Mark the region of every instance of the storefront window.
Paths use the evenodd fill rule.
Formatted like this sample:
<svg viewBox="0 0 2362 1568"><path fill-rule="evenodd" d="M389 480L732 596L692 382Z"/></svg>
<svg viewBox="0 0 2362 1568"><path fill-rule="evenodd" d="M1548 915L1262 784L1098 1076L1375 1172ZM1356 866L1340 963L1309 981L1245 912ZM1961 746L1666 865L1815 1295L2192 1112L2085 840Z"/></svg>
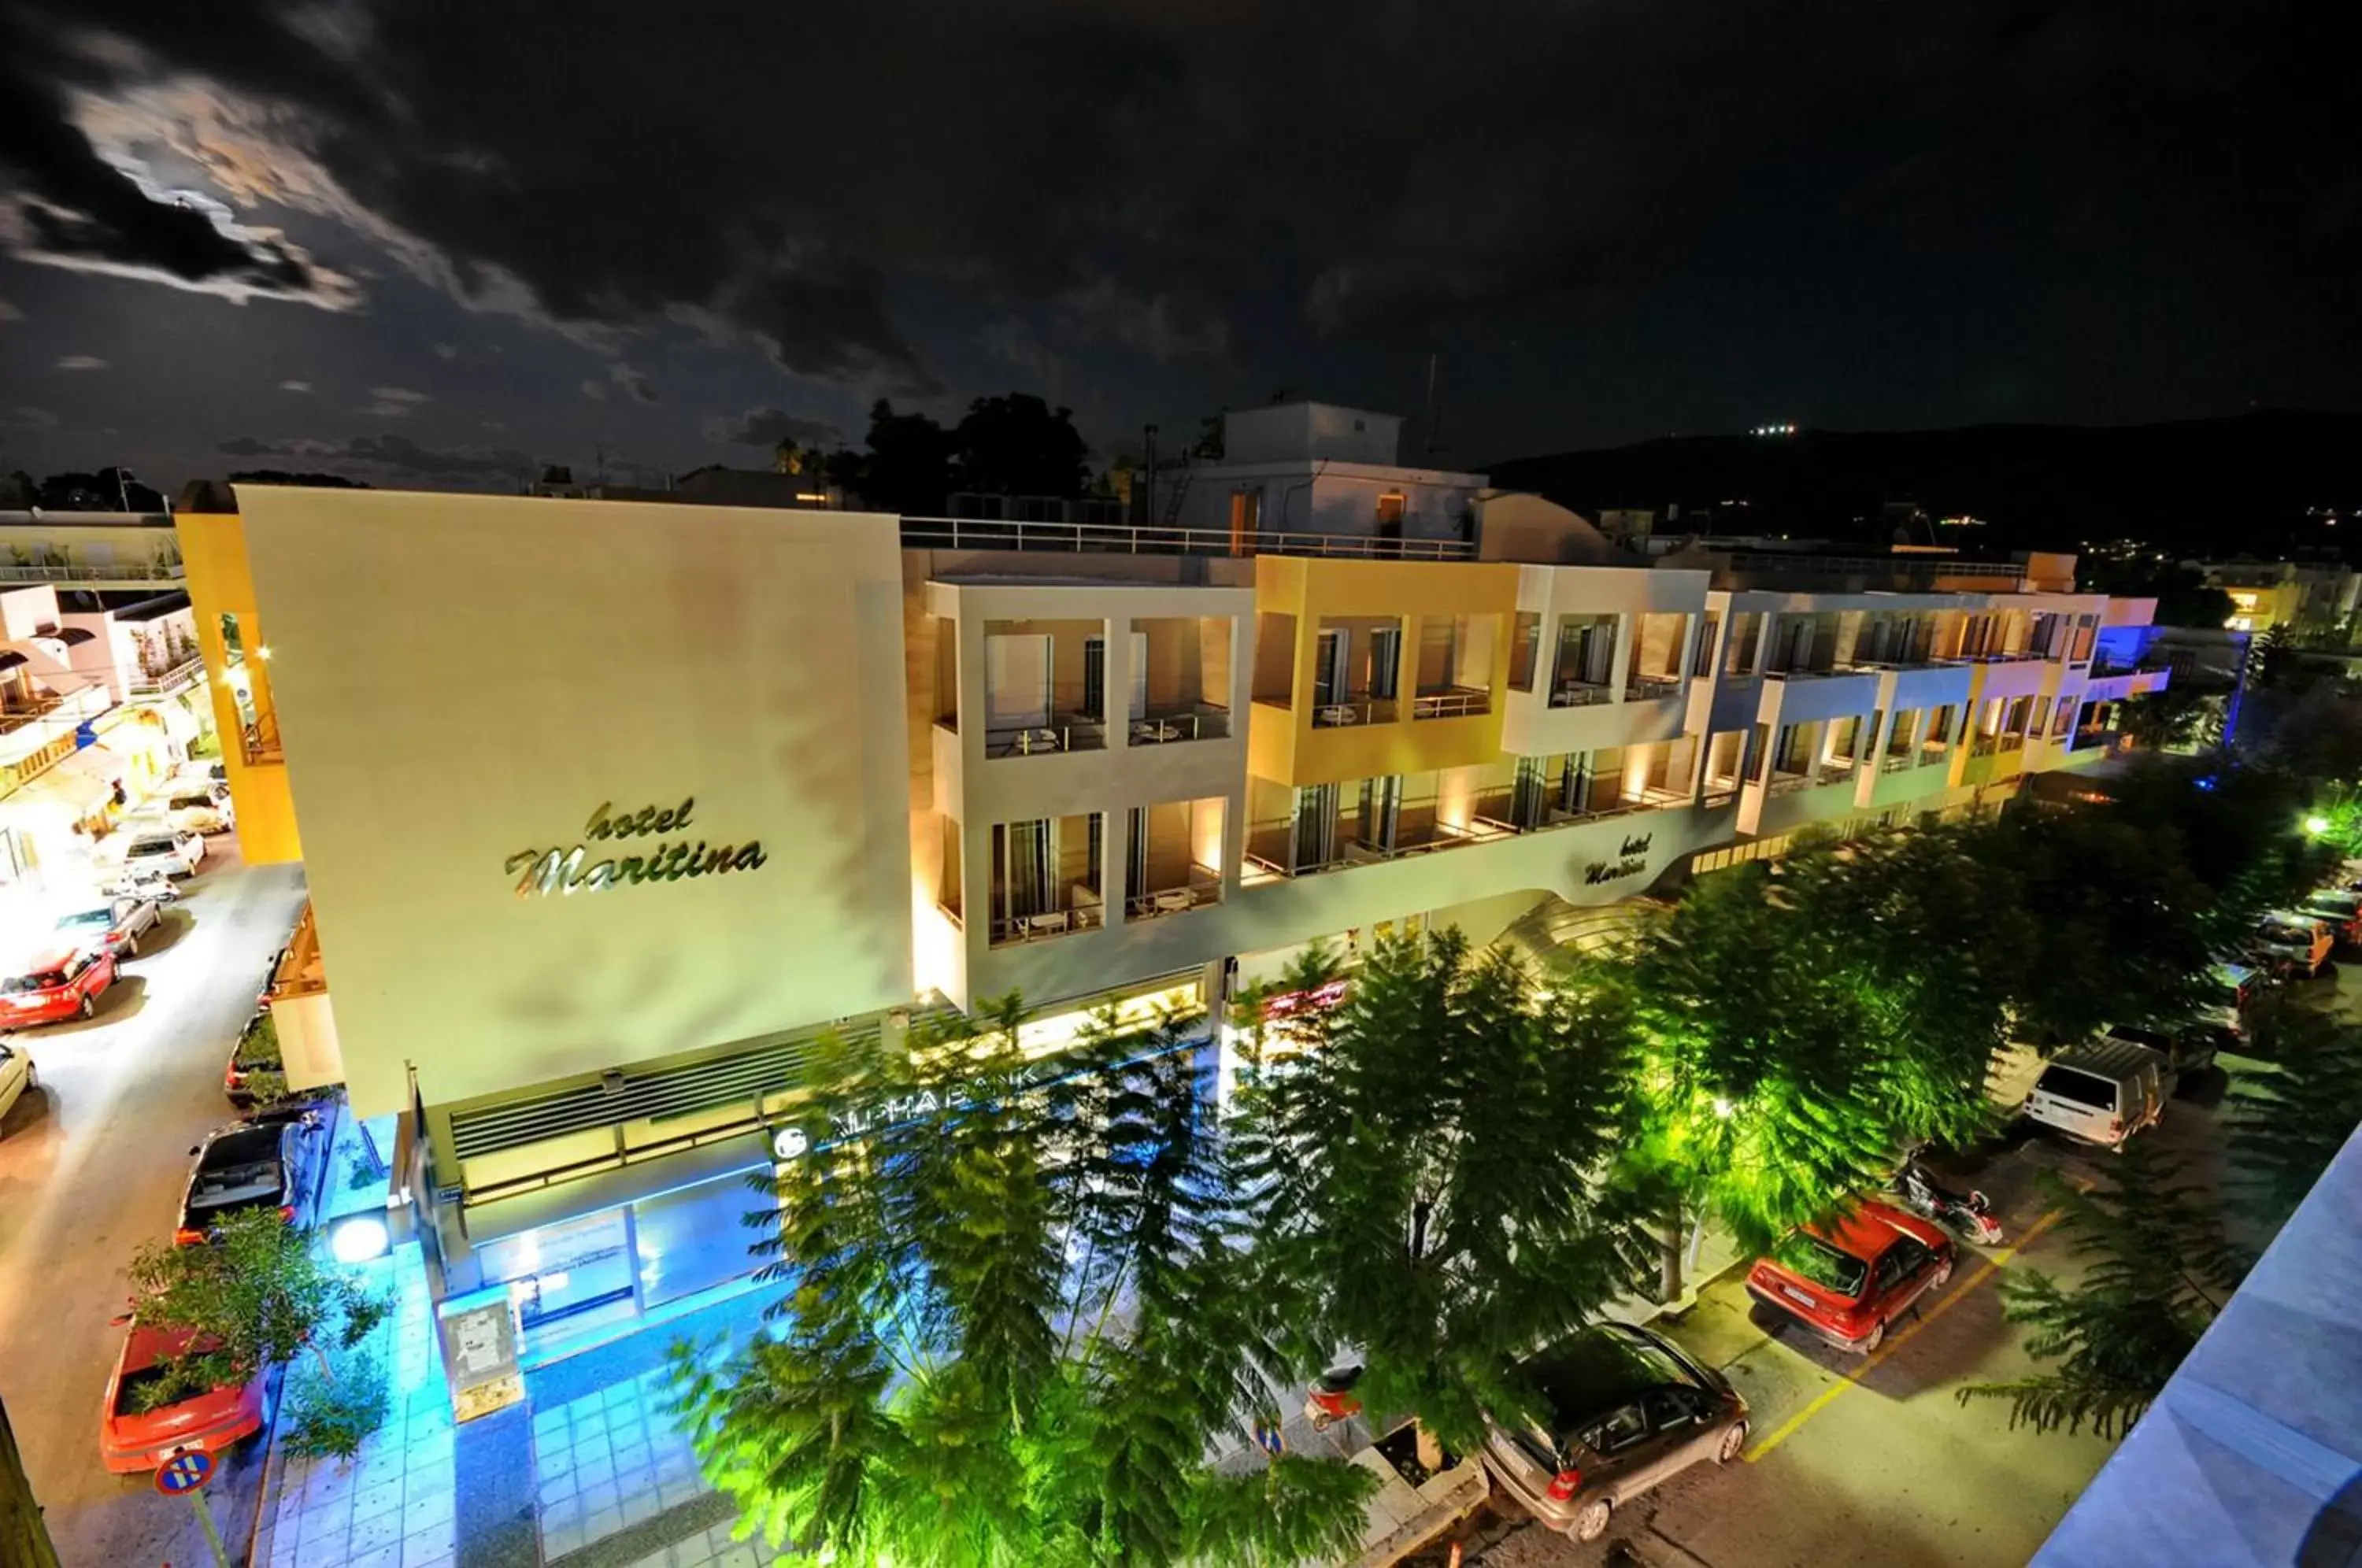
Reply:
<svg viewBox="0 0 2362 1568"><path fill-rule="evenodd" d="M628 1312L634 1298L634 1269L626 1211L617 1208L486 1243L480 1253L486 1283L506 1284L527 1333L619 1303Z"/></svg>
<svg viewBox="0 0 2362 1568"><path fill-rule="evenodd" d="M734 1176L693 1186L633 1205L635 1238L643 1306L650 1309L747 1274L760 1264L749 1251L757 1234L742 1221L745 1213L756 1205L743 1178Z"/></svg>

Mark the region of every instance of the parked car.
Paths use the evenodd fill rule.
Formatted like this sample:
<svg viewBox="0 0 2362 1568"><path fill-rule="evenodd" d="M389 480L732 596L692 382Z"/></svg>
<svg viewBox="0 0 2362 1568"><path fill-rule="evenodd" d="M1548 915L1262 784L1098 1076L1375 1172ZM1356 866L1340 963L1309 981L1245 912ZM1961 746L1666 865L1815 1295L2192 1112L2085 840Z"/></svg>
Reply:
<svg viewBox="0 0 2362 1568"><path fill-rule="evenodd" d="M97 1000L116 978L116 961L109 951L60 945L37 952L14 973L0 978L0 1028L15 1028L94 1016Z"/></svg>
<svg viewBox="0 0 2362 1568"><path fill-rule="evenodd" d="M2309 977L2316 976L2331 955L2334 943L2326 922L2295 911L2273 911L2258 922L2255 941L2257 953L2268 966L2287 976Z"/></svg>
<svg viewBox="0 0 2362 1568"><path fill-rule="evenodd" d="M257 1208L274 1208L283 1221L300 1224L308 1217L313 1171L312 1144L317 1121L301 1112L259 1118L216 1131L189 1151L195 1163L185 1193L179 1224L173 1238L176 1245L203 1244L228 1214Z"/></svg>
<svg viewBox="0 0 2362 1568"><path fill-rule="evenodd" d="M28 1053L6 1043L0 1043L0 1124L20 1098L38 1085L38 1074L33 1060ZM0 1125L0 1137L5 1137L5 1125Z"/></svg>
<svg viewBox="0 0 2362 1568"><path fill-rule="evenodd" d="M2350 945L2362 941L2362 893L2339 889L2326 889L2313 891L2303 900L2297 912L2316 919L2328 925L2334 941Z"/></svg>
<svg viewBox="0 0 2362 1568"><path fill-rule="evenodd" d="M116 957L137 957L142 937L154 931L160 918L160 906L155 900L118 895L105 901L60 914L53 928L60 938L91 948L103 947Z"/></svg>
<svg viewBox="0 0 2362 1568"><path fill-rule="evenodd" d="M255 1107L259 1098L251 1076L259 1073L283 1073L283 1058L278 1047L275 1028L268 1010L259 1010L248 1021L233 1047L224 1072L224 1088L226 1098L241 1110Z"/></svg>
<svg viewBox="0 0 2362 1568"><path fill-rule="evenodd" d="M2081 1142L2119 1150L2126 1139L2160 1120L2165 1101L2174 1086L2167 1058L2144 1044L2104 1037L2058 1052L2046 1066L2020 1110L2027 1121L2059 1131Z"/></svg>
<svg viewBox="0 0 2362 1568"><path fill-rule="evenodd" d="M166 797L165 819L172 828L202 834L224 833L234 828L235 812L224 789L217 798L214 785L194 789L176 790Z"/></svg>
<svg viewBox="0 0 2362 1568"><path fill-rule="evenodd" d="M170 826L150 823L134 829L121 865L125 874L135 877L154 870L169 877L193 875L205 856L205 842L202 834Z"/></svg>
<svg viewBox="0 0 2362 1568"><path fill-rule="evenodd" d="M2172 1027L2111 1025L2103 1032L2103 1038L2125 1041L2154 1050L2165 1059L2167 1071L2177 1079L2212 1067L2217 1053L2217 1041L2211 1029L2195 1020Z"/></svg>
<svg viewBox="0 0 2362 1568"><path fill-rule="evenodd" d="M1841 1219L1795 1230L1750 1269L1746 1286L1750 1297L1794 1318L1837 1348L1868 1353L1881 1346L1889 1323L1952 1275L1956 1254L1955 1242L1939 1226L1880 1201L1864 1199Z"/></svg>
<svg viewBox="0 0 2362 1568"><path fill-rule="evenodd" d="M170 1363L195 1342L190 1331L149 1327L131 1319L122 1351L105 1388L100 1435L101 1458L108 1472L128 1474L152 1471L172 1453L194 1450L217 1454L265 1427L268 1412L265 1377L259 1372L248 1380L193 1393L152 1408L142 1409L142 1390L162 1381Z"/></svg>
<svg viewBox="0 0 2362 1568"><path fill-rule="evenodd" d="M1491 1421L1483 1457L1496 1480L1542 1524L1580 1540L1594 1540L1606 1530L1614 1509L1700 1461L1729 1463L1744 1450L1749 1428L1747 1403L1720 1373L1694 1360L1665 1338L1642 1328L1606 1321L1586 1327L1520 1368L1542 1407L1535 1421L1511 1426Z"/></svg>

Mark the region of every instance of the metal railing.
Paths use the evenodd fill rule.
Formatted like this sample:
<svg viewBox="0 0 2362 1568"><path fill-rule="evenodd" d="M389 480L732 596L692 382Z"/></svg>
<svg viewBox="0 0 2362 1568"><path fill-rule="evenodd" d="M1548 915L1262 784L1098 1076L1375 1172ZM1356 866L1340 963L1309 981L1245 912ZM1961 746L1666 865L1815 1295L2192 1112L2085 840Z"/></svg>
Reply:
<svg viewBox="0 0 2362 1568"><path fill-rule="evenodd" d="M249 765L282 763L283 756L275 712L266 712L247 723L241 730L241 749L244 760Z"/></svg>
<svg viewBox="0 0 2362 1568"><path fill-rule="evenodd" d="M1347 727L1363 724L1393 723L1396 717L1396 701L1390 698L1359 698L1347 701L1315 703L1312 713L1312 727L1316 729Z"/></svg>
<svg viewBox="0 0 2362 1568"><path fill-rule="evenodd" d="M1627 685L1627 697L1631 700L1651 700L1678 695L1683 689L1683 679L1681 676L1655 675L1635 675Z"/></svg>
<svg viewBox="0 0 2362 1568"><path fill-rule="evenodd" d="M203 678L202 656L193 655L185 660L164 670L151 675L146 672L127 684L127 692L133 696L154 696L170 694Z"/></svg>
<svg viewBox="0 0 2362 1568"><path fill-rule="evenodd" d="M1098 553L1250 557L1258 554L1441 561L1474 559L1474 544L1462 539L1390 538L1368 536L1281 533L1248 534L1235 543L1230 530L1163 525L1076 522L1041 522L963 518L903 517L900 529L904 547L1032 550Z"/></svg>
<svg viewBox="0 0 2362 1568"><path fill-rule="evenodd" d="M167 563L13 564L0 565L0 582L33 584L96 581L180 581L185 573L182 563L174 561Z"/></svg>
<svg viewBox="0 0 2362 1568"><path fill-rule="evenodd" d="M1882 774L1890 774L1911 770L1924 764L1915 753L1890 754L1882 759L1879 770Z"/></svg>
<svg viewBox="0 0 2362 1568"><path fill-rule="evenodd" d="M1220 901L1220 881L1200 878L1185 886L1149 891L1129 897L1126 902L1127 921L1139 921L1184 912Z"/></svg>
<svg viewBox="0 0 2362 1568"><path fill-rule="evenodd" d="M1765 786L1766 796L1785 794L1817 786L1821 781L1816 776L1810 774L1775 773Z"/></svg>
<svg viewBox="0 0 2362 1568"><path fill-rule="evenodd" d="M1230 734L1230 716L1227 710L1200 706L1189 711L1160 713L1153 712L1129 722L1128 744L1134 746L1152 745L1207 739L1227 738Z"/></svg>
<svg viewBox="0 0 2362 1568"><path fill-rule="evenodd" d="M1607 703L1617 700L1613 684L1573 681L1559 683L1551 692L1549 706L1553 709L1585 706Z"/></svg>
<svg viewBox="0 0 2362 1568"><path fill-rule="evenodd" d="M989 941L991 946L1005 946L1054 938L1082 931L1100 929L1104 922L1104 908L1092 903L1017 916L994 916L991 924Z"/></svg>
<svg viewBox="0 0 2362 1568"><path fill-rule="evenodd" d="M1490 693L1488 690L1452 687L1418 692L1413 698L1412 717L1416 720L1480 715L1490 712Z"/></svg>
<svg viewBox="0 0 2362 1568"><path fill-rule="evenodd" d="M1887 575L1928 580L1943 576L2012 582L2024 580L2027 568L2022 563L1977 562L1940 557L1885 556L1861 557L1738 549L1726 553L1732 570L1772 569L1818 575Z"/></svg>

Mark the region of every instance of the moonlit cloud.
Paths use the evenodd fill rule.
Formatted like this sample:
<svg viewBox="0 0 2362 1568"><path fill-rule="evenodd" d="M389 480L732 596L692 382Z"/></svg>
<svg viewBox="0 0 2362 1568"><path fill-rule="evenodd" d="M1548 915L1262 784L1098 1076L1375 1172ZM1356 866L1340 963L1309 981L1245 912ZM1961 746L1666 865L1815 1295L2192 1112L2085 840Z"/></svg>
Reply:
<svg viewBox="0 0 2362 1568"><path fill-rule="evenodd" d="M310 393L314 389L310 381L300 380L285 380L279 383L280 390L292 393Z"/></svg>
<svg viewBox="0 0 2362 1568"><path fill-rule="evenodd" d="M107 369L108 361L105 359L84 354L74 354L59 357L54 363L54 369L62 371L94 371Z"/></svg>

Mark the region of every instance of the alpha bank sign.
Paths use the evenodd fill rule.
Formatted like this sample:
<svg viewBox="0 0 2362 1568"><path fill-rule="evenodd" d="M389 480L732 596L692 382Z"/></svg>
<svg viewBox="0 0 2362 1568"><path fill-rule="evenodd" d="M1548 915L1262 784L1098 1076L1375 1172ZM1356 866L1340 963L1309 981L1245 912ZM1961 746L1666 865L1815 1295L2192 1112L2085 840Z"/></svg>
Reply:
<svg viewBox="0 0 2362 1568"><path fill-rule="evenodd" d="M519 899L600 892L613 888L759 869L767 860L759 840L716 844L690 836L696 800L692 795L673 808L648 807L615 813L613 802L602 802L590 815L578 843L572 846L528 847L507 856L503 870L516 879L514 890Z"/></svg>

